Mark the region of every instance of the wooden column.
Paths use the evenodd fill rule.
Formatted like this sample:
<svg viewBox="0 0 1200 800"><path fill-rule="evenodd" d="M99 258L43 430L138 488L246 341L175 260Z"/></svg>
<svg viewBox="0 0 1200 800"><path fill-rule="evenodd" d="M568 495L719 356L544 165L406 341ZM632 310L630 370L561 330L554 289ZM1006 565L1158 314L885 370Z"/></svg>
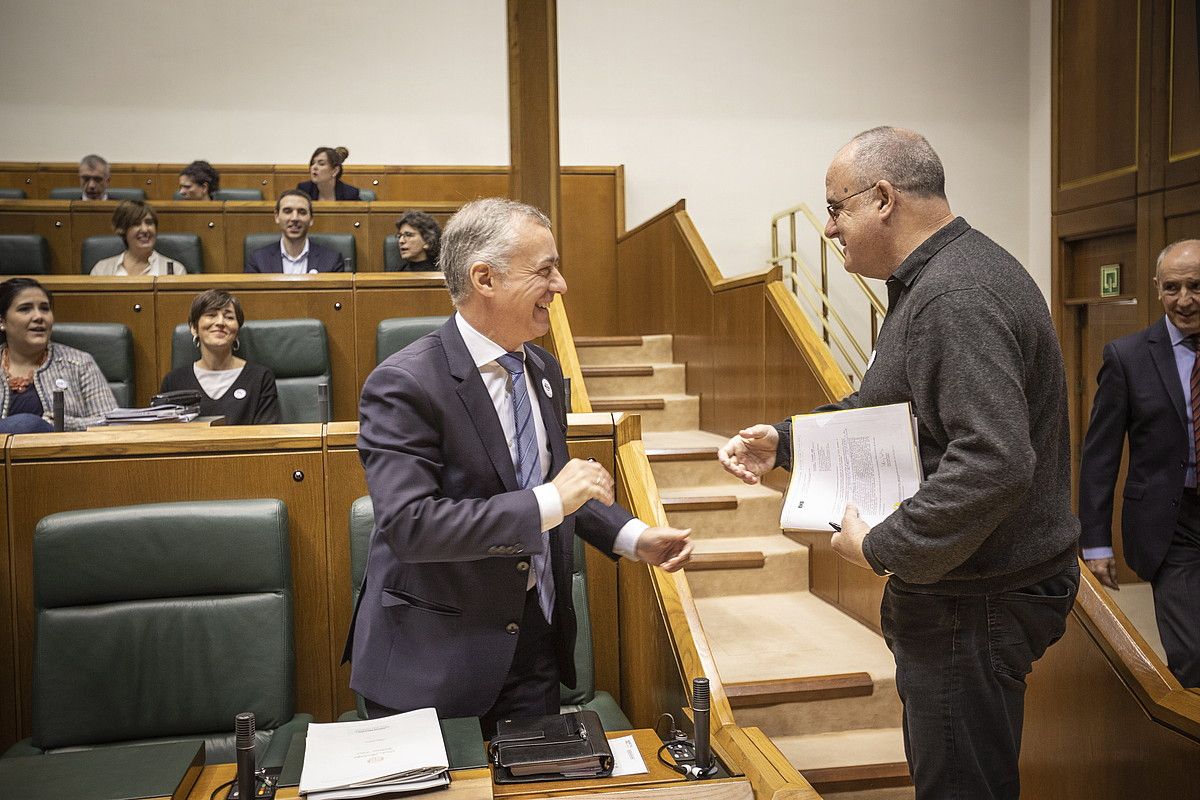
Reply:
<svg viewBox="0 0 1200 800"><path fill-rule="evenodd" d="M510 161L509 197L538 207L548 215L557 234L560 230L560 173L558 127L556 0L507 0L509 59Z"/></svg>

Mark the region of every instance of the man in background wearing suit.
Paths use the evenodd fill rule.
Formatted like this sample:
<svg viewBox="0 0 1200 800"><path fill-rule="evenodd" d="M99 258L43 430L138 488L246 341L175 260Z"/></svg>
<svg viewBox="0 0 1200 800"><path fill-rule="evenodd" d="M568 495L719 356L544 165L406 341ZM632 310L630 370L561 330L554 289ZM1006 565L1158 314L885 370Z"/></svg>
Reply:
<svg viewBox="0 0 1200 800"><path fill-rule="evenodd" d="M310 198L303 192L297 189L289 189L280 195L276 204L275 221L283 233L279 242L268 245L252 252L243 270L247 273L273 273L296 274L345 271L345 260L339 252L310 241L307 233L314 222Z"/></svg>
<svg viewBox="0 0 1200 800"><path fill-rule="evenodd" d="M443 327L383 361L368 378L362 391L358 445L374 507L374 527L363 586L345 650L352 658L351 687L365 698L371 717L433 705L441 717L479 716L485 736L492 736L499 718L559 713L559 681L573 687L576 624L570 591L575 534L613 558L622 555L675 571L690 559L689 531L647 526L613 503L613 479L598 463L569 458L566 443L566 401L560 365L550 353L530 342L550 331L549 305L566 287L549 221L538 209L494 197L466 205L446 224L440 260L456 311Z"/></svg>
<svg viewBox="0 0 1200 800"><path fill-rule="evenodd" d="M1085 563L1102 583L1114 590L1119 589L1111 533L1114 489L1126 436L1129 444L1128 469L1124 486L1121 528L1125 559L1136 574L1152 585L1156 619L1170 669L1184 687L1200 687L1200 502L1196 486L1197 417L1200 413L1200 368L1195 347L1200 336L1200 240L1181 240L1166 247L1157 259L1155 284L1166 315L1146 329L1106 344L1081 462L1079 511L1082 525L1081 541Z"/></svg>

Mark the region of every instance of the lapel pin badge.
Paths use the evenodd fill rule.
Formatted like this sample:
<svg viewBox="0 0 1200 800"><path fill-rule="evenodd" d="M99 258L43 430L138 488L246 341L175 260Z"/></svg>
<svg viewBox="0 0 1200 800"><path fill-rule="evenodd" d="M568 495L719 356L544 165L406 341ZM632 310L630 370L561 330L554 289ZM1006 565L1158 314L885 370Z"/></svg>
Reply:
<svg viewBox="0 0 1200 800"><path fill-rule="evenodd" d="M233 395L235 399L244 399L247 395L247 391L243 388L239 388L234 391Z"/></svg>
<svg viewBox="0 0 1200 800"><path fill-rule="evenodd" d="M541 383L544 394L548 397L553 397L553 395L550 383L547 378L543 378Z"/></svg>

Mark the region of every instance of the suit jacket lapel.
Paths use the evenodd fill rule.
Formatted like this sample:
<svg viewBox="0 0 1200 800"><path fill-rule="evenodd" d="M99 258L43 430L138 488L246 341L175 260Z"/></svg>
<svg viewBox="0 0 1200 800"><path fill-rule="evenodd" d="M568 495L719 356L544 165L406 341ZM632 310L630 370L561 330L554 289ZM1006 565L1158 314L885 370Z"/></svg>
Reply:
<svg viewBox="0 0 1200 800"><path fill-rule="evenodd" d="M1151 358L1160 377L1177 412L1178 418L1186 430L1188 422L1186 416L1186 404L1170 337L1164 318L1151 327L1147 339Z"/></svg>
<svg viewBox="0 0 1200 800"><path fill-rule="evenodd" d="M508 491L515 491L520 488L504 434L490 396L457 327L455 316L451 315L450 319L440 328L439 333L451 375L460 381L457 392L499 477Z"/></svg>
<svg viewBox="0 0 1200 800"><path fill-rule="evenodd" d="M526 365L533 383L534 390L538 395L538 402L551 455L550 468L546 480L556 475L569 460L559 407L563 392L560 386L556 392L545 375L545 366L540 356L526 346ZM546 392L546 387L550 387L550 394Z"/></svg>

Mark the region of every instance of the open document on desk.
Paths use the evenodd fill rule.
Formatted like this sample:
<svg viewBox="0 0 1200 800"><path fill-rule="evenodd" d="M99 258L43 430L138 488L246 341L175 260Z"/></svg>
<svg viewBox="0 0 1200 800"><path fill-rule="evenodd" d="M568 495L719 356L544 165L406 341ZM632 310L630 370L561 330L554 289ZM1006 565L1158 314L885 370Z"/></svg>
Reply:
<svg viewBox="0 0 1200 800"><path fill-rule="evenodd" d="M922 480L916 420L908 403L793 416L792 422L793 471L781 514L781 528L830 532L832 523L840 523L848 502L856 505L863 520L870 526L878 524L916 492Z"/></svg>
<svg viewBox="0 0 1200 800"><path fill-rule="evenodd" d="M383 718L340 723L310 724L307 735L307 745L300 783L300 793L311 800L347 800L385 794L420 791L447 785L449 781L449 764L436 713L433 708L425 708Z"/></svg>

